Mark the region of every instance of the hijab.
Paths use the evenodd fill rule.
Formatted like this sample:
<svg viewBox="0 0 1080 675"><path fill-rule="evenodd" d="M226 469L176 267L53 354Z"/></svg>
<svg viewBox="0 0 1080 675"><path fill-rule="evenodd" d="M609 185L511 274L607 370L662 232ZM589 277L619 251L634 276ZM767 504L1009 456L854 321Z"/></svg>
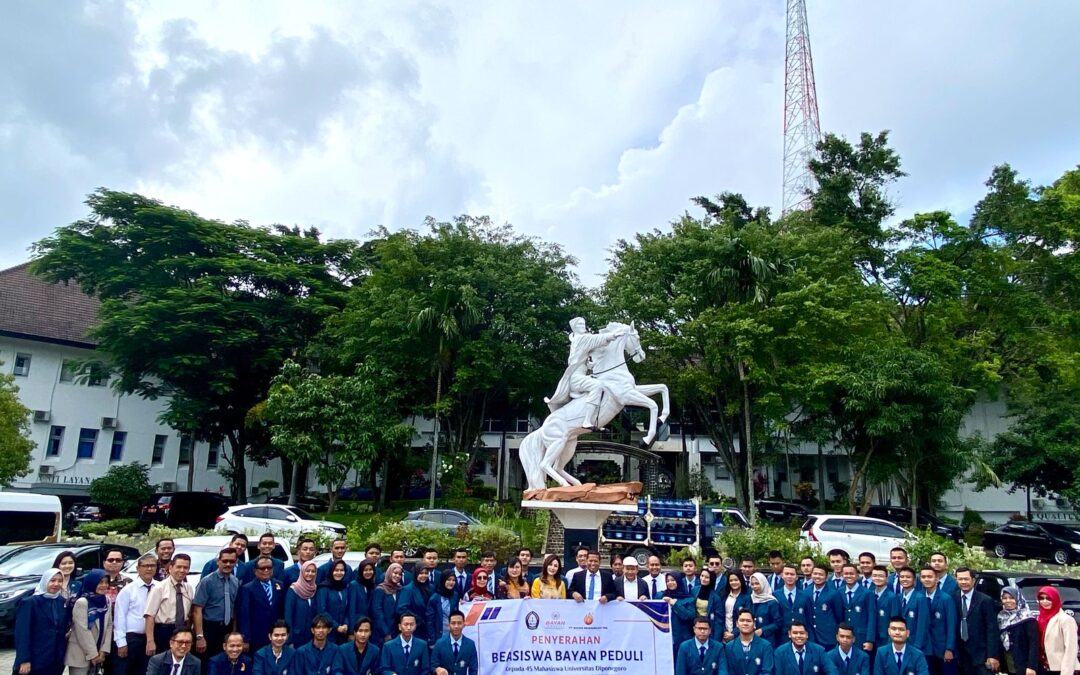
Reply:
<svg viewBox="0 0 1080 675"><path fill-rule="evenodd" d="M481 572L490 576L491 572L482 566L476 568L473 572L470 582L470 587L468 594L470 600L474 600L478 598L490 599L494 599L492 594L488 591L487 582L478 582L477 577Z"/></svg>
<svg viewBox="0 0 1080 675"><path fill-rule="evenodd" d="M773 589L764 574L760 572L755 572L750 578L755 579L759 582L762 589L760 593L753 591L753 585L750 586L751 594L751 599L753 604L759 604L777 601L773 594Z"/></svg>
<svg viewBox="0 0 1080 675"><path fill-rule="evenodd" d="M1003 609L997 614L997 619L1003 646L1007 651L1010 647L1010 639L1008 629L1012 626L1035 618L1018 588L1014 586L1009 586L1002 589L1001 596L1007 595L1016 599L1017 605L1016 609L1011 612Z"/></svg>
<svg viewBox="0 0 1080 675"><path fill-rule="evenodd" d="M1044 612L1041 607L1037 617L1041 638L1040 642L1044 643L1046 628L1050 620L1061 611L1061 601L1057 590L1051 586L1045 586L1040 588L1036 597L1044 595L1051 601L1051 608Z"/></svg>
<svg viewBox="0 0 1080 675"><path fill-rule="evenodd" d="M451 573L445 573L440 579L439 583L436 585L435 590L437 594L445 598L453 598L456 592L457 578ZM448 588L446 588L447 580L453 580L453 584Z"/></svg>
<svg viewBox="0 0 1080 675"><path fill-rule="evenodd" d="M425 563L421 562L414 565L413 576L413 585L418 589L425 604L425 606L432 593L432 589L433 585L432 581L432 571L427 567ZM428 573L428 581L424 583L419 582L419 577L421 573Z"/></svg>
<svg viewBox="0 0 1080 675"><path fill-rule="evenodd" d="M305 600L310 600L315 594L317 587L314 581L308 581L303 578L303 571L310 566L317 569L317 565L312 561L307 561L302 564L300 570L300 574L297 580L290 587L299 597Z"/></svg>
<svg viewBox="0 0 1080 675"><path fill-rule="evenodd" d="M33 594L34 595L40 595L51 599L60 597L61 593L48 593L48 585L54 576L60 575L63 580L63 576L59 568L52 567L43 574Z"/></svg>
<svg viewBox="0 0 1080 675"><path fill-rule="evenodd" d="M388 567L385 573L383 582L377 586L389 595L396 595L401 588L400 582L396 583L392 581L392 572L397 571L399 575L403 573L402 565L395 563L391 563Z"/></svg>
<svg viewBox="0 0 1080 675"><path fill-rule="evenodd" d="M672 598L679 600L689 597L688 596L680 577L673 573L667 573L665 576L665 588L661 597L668 598ZM676 588L673 590L668 588L666 582L668 579L672 579L676 581Z"/></svg>
<svg viewBox="0 0 1080 675"><path fill-rule="evenodd" d="M347 574L348 570L347 565L343 559L339 559L332 562L325 579L320 585L335 591L344 591L347 587ZM340 580L334 578L334 571L339 567L343 568L345 573Z"/></svg>
<svg viewBox="0 0 1080 675"><path fill-rule="evenodd" d="M375 575L370 579L365 578L363 575L365 568L370 567L374 572L375 568L375 563L372 561L364 561L359 566L357 570L357 579L358 584L366 589L370 593L375 588Z"/></svg>
<svg viewBox="0 0 1080 675"><path fill-rule="evenodd" d="M102 569L93 569L83 577L81 589L78 598L87 600L88 612L87 629L92 628L95 622L99 624L99 628L104 626L105 615L108 611L108 597L104 594L97 593L97 587L100 582L108 574Z"/></svg>
<svg viewBox="0 0 1080 675"><path fill-rule="evenodd" d="M709 600L713 592L715 585L715 575L709 570L709 583L707 584L700 582L700 573L699 576L699 584L697 590L697 600Z"/></svg>

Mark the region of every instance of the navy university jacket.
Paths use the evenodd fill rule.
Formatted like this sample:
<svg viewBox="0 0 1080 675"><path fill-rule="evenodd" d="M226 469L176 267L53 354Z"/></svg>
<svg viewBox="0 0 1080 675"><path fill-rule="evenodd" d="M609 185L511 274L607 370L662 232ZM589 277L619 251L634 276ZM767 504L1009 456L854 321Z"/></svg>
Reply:
<svg viewBox="0 0 1080 675"><path fill-rule="evenodd" d="M724 645L725 659L728 675L773 675L774 669L774 654L775 648L767 641L762 638L755 636L750 644L750 649L745 651L741 639L737 637Z"/></svg>
<svg viewBox="0 0 1080 675"><path fill-rule="evenodd" d="M253 669L251 657L241 654L235 662L230 662L227 655L223 652L210 658L208 665L207 675L251 675Z"/></svg>
<svg viewBox="0 0 1080 675"><path fill-rule="evenodd" d="M845 585L838 591L845 610L844 620L852 625L855 633L855 645L861 649L863 642L873 642L871 625L872 613L872 604L871 597L873 593L867 590L857 581L855 587L851 590Z"/></svg>
<svg viewBox="0 0 1080 675"><path fill-rule="evenodd" d="M921 589L916 588L912 590L906 601L901 593L897 598L896 603L907 624L909 631L909 638L907 644L921 651L926 643L929 620L928 611L928 606L925 601L925 595Z"/></svg>
<svg viewBox="0 0 1080 675"><path fill-rule="evenodd" d="M875 657L873 667L873 675L929 675L928 665L922 651L907 644L903 654L901 668L897 667L894 650L891 643L878 652Z"/></svg>
<svg viewBox="0 0 1080 675"><path fill-rule="evenodd" d="M312 640L297 649L293 659L293 672L297 675L331 675L338 653L338 647L328 640L322 650L318 649Z"/></svg>
<svg viewBox="0 0 1080 675"><path fill-rule="evenodd" d="M381 650L379 646L369 642L362 655L357 652L354 642L350 641L338 646L338 652L333 669L333 675L376 675L381 672L380 659Z"/></svg>
<svg viewBox="0 0 1080 675"><path fill-rule="evenodd" d="M705 657L701 657L699 648L700 646L694 637L683 642L678 648L675 667L675 675L724 675L728 673L726 663L725 647L721 643L711 639L707 641Z"/></svg>
<svg viewBox="0 0 1080 675"><path fill-rule="evenodd" d="M774 650L774 675L826 675L826 652L824 648L808 640L803 649L803 666L800 670L793 645L788 641Z"/></svg>
<svg viewBox="0 0 1080 675"><path fill-rule="evenodd" d="M383 675L429 675L431 670L428 646L425 641L415 637L411 640L409 658L405 656L401 638L397 637L382 645L380 657L380 664Z"/></svg>
<svg viewBox="0 0 1080 675"><path fill-rule="evenodd" d="M241 586L237 594L236 605L237 627L250 645L250 652L254 653L269 643L269 632L275 621L283 617L286 592L284 584L276 579L271 579L272 601L268 597L262 583L257 580Z"/></svg>
<svg viewBox="0 0 1080 675"><path fill-rule="evenodd" d="M814 600L816 588L811 586L803 591L803 602L807 625L812 641L826 648L830 649L836 645L835 637L838 624L844 620L845 610L840 594L833 589L831 583L827 582Z"/></svg>
<svg viewBox="0 0 1080 675"><path fill-rule="evenodd" d="M825 659L826 675L872 675L869 655L861 649L858 645L854 645L848 657L846 667L838 646L827 653Z"/></svg>
<svg viewBox="0 0 1080 675"><path fill-rule="evenodd" d="M432 652L430 666L432 670L439 667L445 668L452 675L477 675L479 671L478 656L474 641L464 636L460 637L460 645L457 657L454 656L451 636L447 634L435 642Z"/></svg>
<svg viewBox="0 0 1080 675"><path fill-rule="evenodd" d="M282 649L281 659L275 659L272 646L268 645L256 651L253 661L254 675L287 675L291 668L296 649L286 644Z"/></svg>
<svg viewBox="0 0 1080 675"><path fill-rule="evenodd" d="M934 594L933 599L925 596L922 602L926 603L929 622L927 626L927 638L924 644L924 655L942 658L946 650L952 651L955 655L958 630L956 601L954 597L945 592L939 587Z"/></svg>
<svg viewBox="0 0 1080 675"><path fill-rule="evenodd" d="M873 616L871 632L875 647L880 647L887 644L890 640L888 633L888 623L893 616L902 615L898 596L887 588L879 595L874 591L870 591L870 597Z"/></svg>

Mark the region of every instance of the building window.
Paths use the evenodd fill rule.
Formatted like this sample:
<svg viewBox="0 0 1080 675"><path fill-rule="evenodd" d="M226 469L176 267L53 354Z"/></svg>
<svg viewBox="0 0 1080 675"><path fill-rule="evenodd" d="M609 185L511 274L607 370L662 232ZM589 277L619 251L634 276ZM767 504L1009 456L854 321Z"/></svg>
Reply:
<svg viewBox="0 0 1080 675"><path fill-rule="evenodd" d="M105 386L108 382L108 371L103 365L96 363L91 363L89 367L87 378L87 384L90 386Z"/></svg>
<svg viewBox="0 0 1080 675"><path fill-rule="evenodd" d="M122 458L124 445L126 440L126 431L113 431L113 438L110 453L110 461L113 462L120 461Z"/></svg>
<svg viewBox="0 0 1080 675"><path fill-rule="evenodd" d="M194 439L192 435L187 434L181 436L179 451L178 462L179 465L187 465L191 463L192 459Z"/></svg>
<svg viewBox="0 0 1080 675"><path fill-rule="evenodd" d="M163 458L168 435L155 435L155 438L152 454L152 464L159 465L163 463Z"/></svg>
<svg viewBox="0 0 1080 675"><path fill-rule="evenodd" d="M527 433L531 431L530 426L531 426L529 418L518 418L515 422L516 432L521 433Z"/></svg>
<svg viewBox="0 0 1080 675"><path fill-rule="evenodd" d="M93 458L98 433L98 429L92 429L82 428L80 431L77 454L77 458Z"/></svg>
<svg viewBox="0 0 1080 675"><path fill-rule="evenodd" d="M208 469L217 468L219 459L220 445L219 443L212 443L209 447L206 468Z"/></svg>
<svg viewBox="0 0 1080 675"><path fill-rule="evenodd" d="M65 426L51 426L46 455L48 457L56 457L60 455Z"/></svg>
<svg viewBox="0 0 1080 675"><path fill-rule="evenodd" d="M17 353L14 362L13 375L23 377L25 377L29 375L31 361L31 355L26 353Z"/></svg>
<svg viewBox="0 0 1080 675"><path fill-rule="evenodd" d="M73 383L78 370L78 362L70 359L64 359L62 362L60 374L60 382Z"/></svg>

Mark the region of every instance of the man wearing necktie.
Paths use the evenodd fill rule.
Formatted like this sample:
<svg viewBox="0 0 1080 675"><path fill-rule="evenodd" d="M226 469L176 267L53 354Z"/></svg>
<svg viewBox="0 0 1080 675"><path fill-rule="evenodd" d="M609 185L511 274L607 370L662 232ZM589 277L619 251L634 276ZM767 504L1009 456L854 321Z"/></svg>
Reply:
<svg viewBox="0 0 1080 675"><path fill-rule="evenodd" d="M888 571L884 565L875 565L871 575L873 586L869 595L872 617L869 623L869 631L877 652L889 643L888 626L889 620L894 616L903 615L898 596L888 588Z"/></svg>
<svg viewBox="0 0 1080 675"><path fill-rule="evenodd" d="M380 665L384 673L395 673L399 675L427 675L431 672L429 652L427 642L413 635L416 628L416 618L411 612L403 612L398 621L399 636L386 642L380 653Z"/></svg>
<svg viewBox="0 0 1080 675"><path fill-rule="evenodd" d="M146 641L144 611L149 594L154 584L154 575L157 569L157 557L152 554L147 554L138 559L136 570L139 578L119 591L113 606L113 637L117 652L117 657L114 663L114 675L144 675L146 671L146 658L145 649Z"/></svg>
<svg viewBox="0 0 1080 675"><path fill-rule="evenodd" d="M194 594L192 613L192 621L196 636L195 651L207 660L222 652L226 634L232 630L235 613L235 605L241 584L235 571L240 566L239 557L235 548L227 547L219 551L217 557L217 571L201 578ZM263 633L268 633L269 623Z"/></svg>
<svg viewBox="0 0 1080 675"><path fill-rule="evenodd" d="M191 563L189 555L181 553L173 556L169 568L169 576L150 590L144 611L145 633L147 637L147 655L155 654L160 650L165 650L170 643L170 636L179 628L189 627L188 622L193 594L191 587L185 580Z"/></svg>
<svg viewBox="0 0 1080 675"><path fill-rule="evenodd" d="M773 594L779 604L781 621L781 626L789 626L793 619L798 619L805 622L805 602L805 596L801 594L798 585L798 574L796 568L793 564L785 564L782 573L782 586Z"/></svg>
<svg viewBox="0 0 1080 675"><path fill-rule="evenodd" d="M774 651L775 675L825 675L825 651L821 646L809 641L809 634L806 626L802 621L795 619L788 628L788 634L789 642L783 644Z"/></svg>
<svg viewBox="0 0 1080 675"><path fill-rule="evenodd" d="M783 584L782 576L784 565L784 561L782 553L778 550L769 551L768 557L768 561L771 572L767 577L774 593L780 589Z"/></svg>
<svg viewBox="0 0 1080 675"><path fill-rule="evenodd" d="M840 594L828 581L828 573L824 566L815 563L812 574L813 585L805 591L809 603L806 609L805 621L810 629L810 639L827 650L835 646L835 637L836 627L845 618L845 607Z"/></svg>
<svg viewBox="0 0 1080 675"><path fill-rule="evenodd" d="M178 628L170 637L168 641L168 649L151 657L147 664L146 675L199 675L201 668L201 663L199 659L190 653L193 642L193 634L189 628Z"/></svg>
<svg viewBox="0 0 1080 675"><path fill-rule="evenodd" d="M902 616L890 619L888 631L890 638L890 644L883 649L874 660L873 667L873 675L929 675L929 671L925 657L922 651L911 645L907 644L909 633L907 625Z"/></svg>
<svg viewBox="0 0 1080 675"><path fill-rule="evenodd" d="M261 556L254 561L253 567L254 580L242 586L237 596L236 613L238 630L245 636L246 653L253 654L269 643L269 635L275 622L284 616L284 605L286 597L282 583L273 578L274 567L269 556Z"/></svg>
<svg viewBox="0 0 1080 675"><path fill-rule="evenodd" d="M437 640L433 648L431 664L434 670L434 675L478 675L478 656L474 642L469 638L462 635L465 620L464 613L454 609L449 616L449 632Z"/></svg>
<svg viewBox="0 0 1080 675"><path fill-rule="evenodd" d="M852 626L846 623L841 623L838 627L836 636L837 642L837 647L829 651L825 657L825 667L826 675L870 675L870 656L864 651L856 647L856 641L855 632Z"/></svg>
<svg viewBox="0 0 1080 675"><path fill-rule="evenodd" d="M599 552L591 549L587 554L585 570L575 575L569 589L571 596L575 601L596 600L603 604L616 599L617 595L613 578L608 570L599 570L600 561Z"/></svg>
<svg viewBox="0 0 1080 675"><path fill-rule="evenodd" d="M829 582L835 590L839 590L843 584L842 571L843 565L850 561L849 555L842 549L837 548L829 551L828 556L829 564L832 570L832 574L829 578Z"/></svg>
<svg viewBox="0 0 1080 675"><path fill-rule="evenodd" d="M959 667L961 675L981 675L987 671L996 672L1000 666L999 660L1001 643L995 629L997 624L992 602L988 596L975 590L975 580L972 570L966 567L959 567L954 574L959 590L959 612L960 628L958 646Z"/></svg>
<svg viewBox="0 0 1080 675"><path fill-rule="evenodd" d="M873 650L873 642L871 629L872 611L869 598L870 592L860 585L858 570L854 564L846 563L841 570L845 584L841 590L844 601L845 612L844 621L854 628L856 639L856 646L868 652Z"/></svg>
<svg viewBox="0 0 1080 675"><path fill-rule="evenodd" d="M687 640L678 646L675 668L675 675L717 675L728 672L724 669L724 662L723 645L711 638L711 628L707 617L696 617L694 623L694 637Z"/></svg>
<svg viewBox="0 0 1080 675"><path fill-rule="evenodd" d="M728 675L771 675L774 671L774 648L766 639L755 635L756 626L752 610L744 608L738 611L736 622L738 633L736 637L724 645L726 671Z"/></svg>

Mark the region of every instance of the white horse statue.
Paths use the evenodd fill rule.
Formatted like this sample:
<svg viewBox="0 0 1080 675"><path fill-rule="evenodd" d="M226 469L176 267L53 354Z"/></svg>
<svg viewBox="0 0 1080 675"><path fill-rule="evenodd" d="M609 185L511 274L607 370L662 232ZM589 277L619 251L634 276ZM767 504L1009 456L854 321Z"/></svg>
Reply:
<svg viewBox="0 0 1080 675"><path fill-rule="evenodd" d="M637 331L633 325L611 322L600 333L622 332L621 336L593 352L592 374L605 385L606 390L600 401L596 427L601 429L628 405L648 408L650 414L648 431L641 444L647 448L655 438L659 424L663 424L671 412L668 387L663 384L637 385L627 366L627 361L642 362L645 358ZM577 397L558 409L547 417L540 428L527 435L520 446L519 455L530 490L545 489L547 476L563 486L580 485L580 481L566 472L565 468L574 454L578 437L592 430L582 427L588 405L584 398ZM661 394L663 406L662 412L650 397Z"/></svg>

